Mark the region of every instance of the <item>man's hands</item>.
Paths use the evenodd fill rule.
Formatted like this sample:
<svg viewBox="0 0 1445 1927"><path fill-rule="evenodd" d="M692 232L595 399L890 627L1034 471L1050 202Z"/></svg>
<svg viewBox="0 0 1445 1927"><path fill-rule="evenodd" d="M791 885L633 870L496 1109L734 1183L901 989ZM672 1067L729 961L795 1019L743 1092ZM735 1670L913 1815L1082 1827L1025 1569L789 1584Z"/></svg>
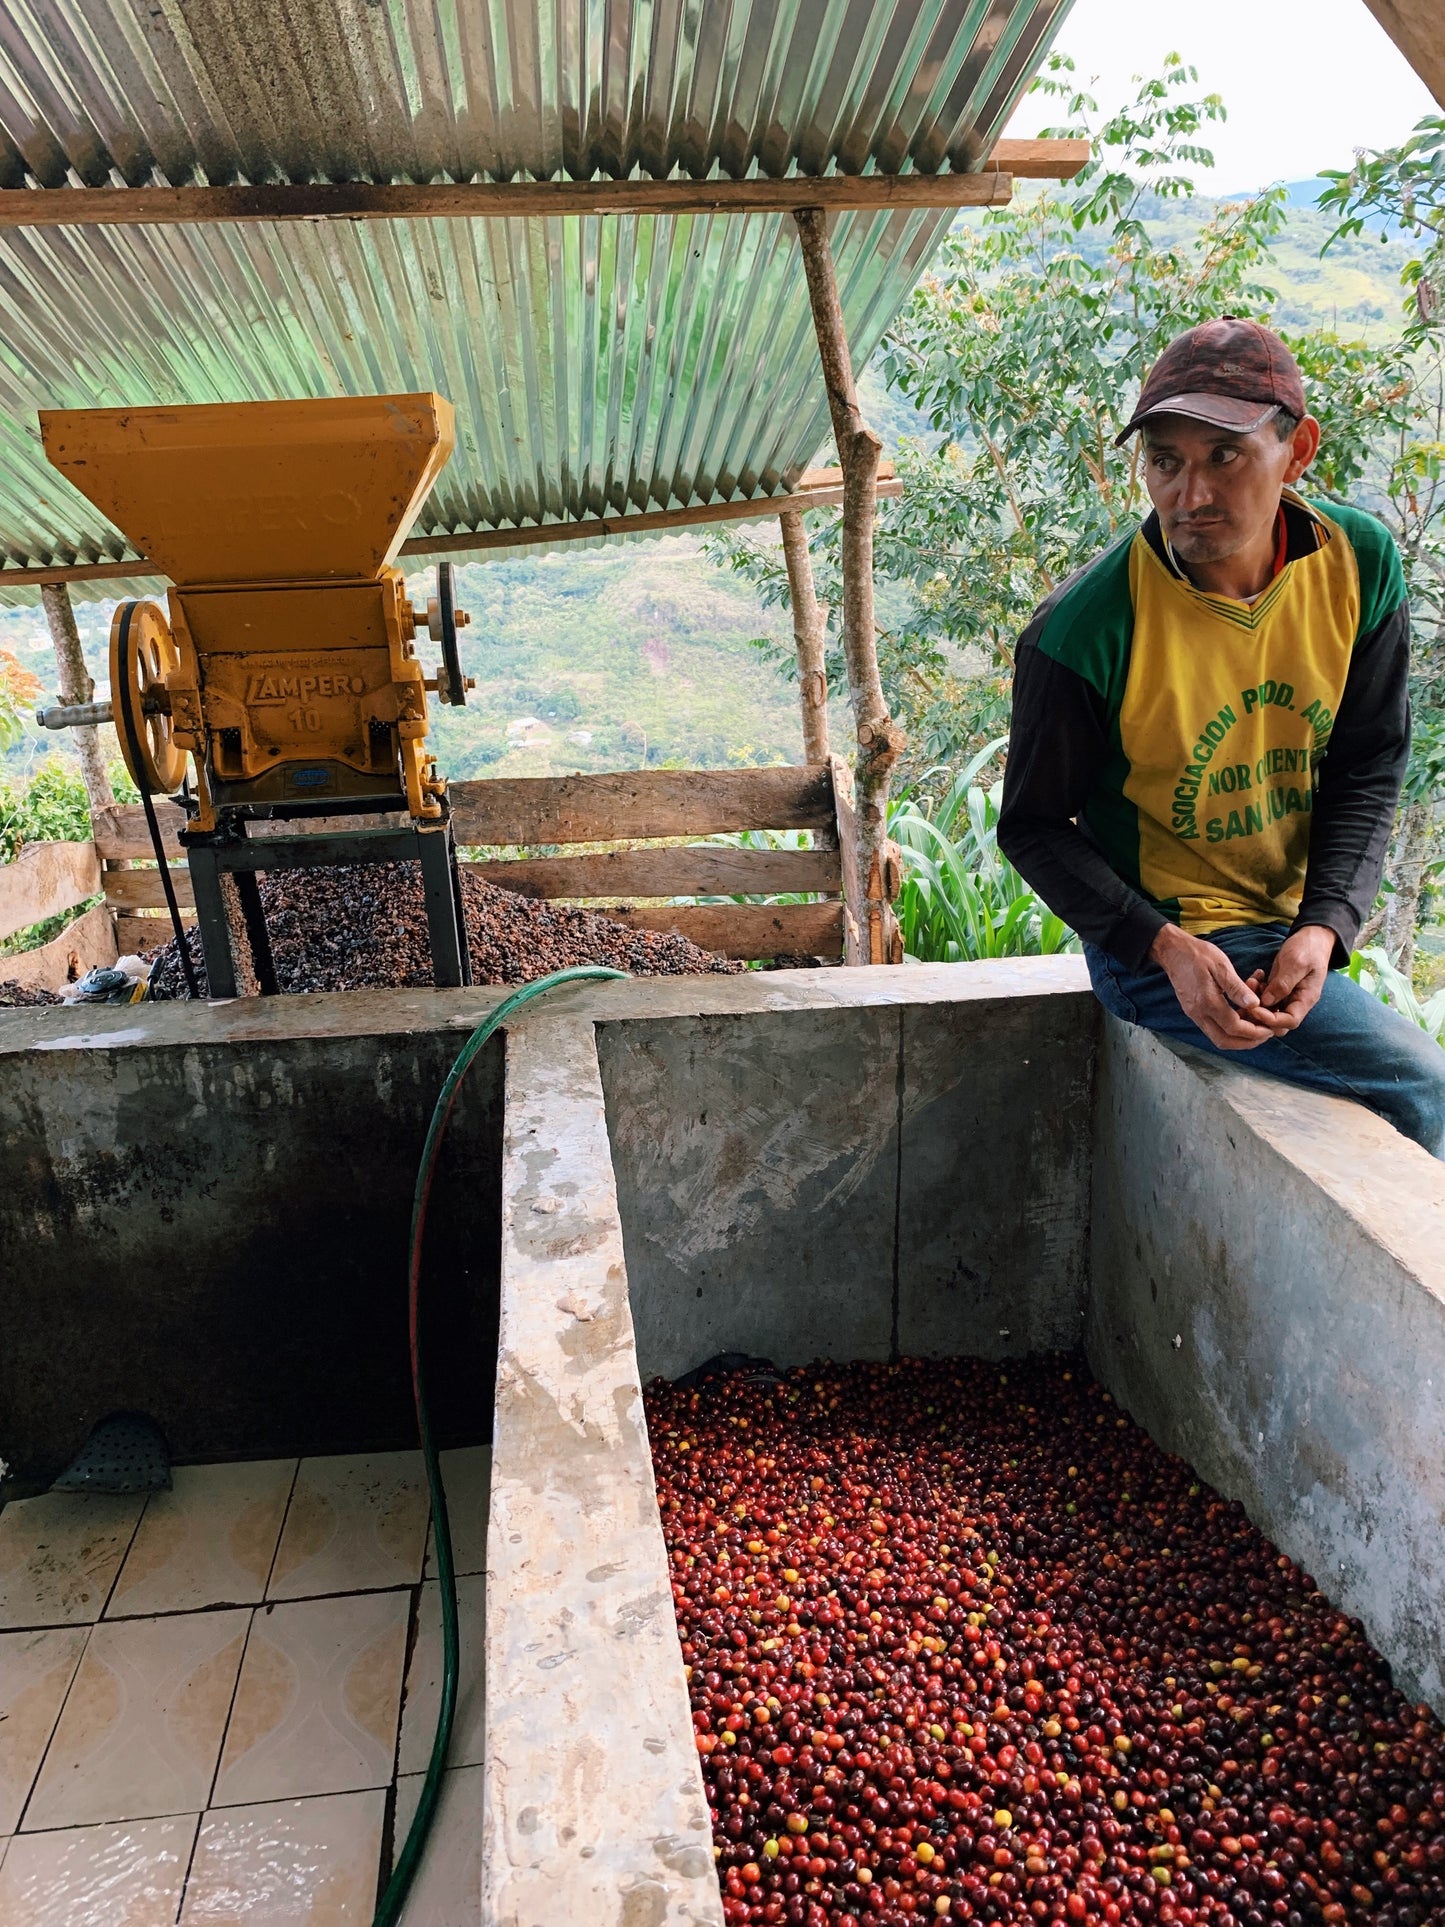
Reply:
<svg viewBox="0 0 1445 1927"><path fill-rule="evenodd" d="M1317 1002L1327 974L1335 942L1334 932L1323 926L1305 926L1288 937L1277 954L1267 979L1263 969L1242 980L1225 952L1216 945L1167 923L1160 931L1148 955L1167 973L1183 1010L1219 1049L1245 1051L1296 1028Z"/></svg>
<svg viewBox="0 0 1445 1927"><path fill-rule="evenodd" d="M1330 966L1336 943L1336 933L1326 926L1309 925L1292 932L1277 953L1267 980L1262 971L1254 972L1249 981L1250 987L1257 988L1262 1006L1293 1019L1293 1027L1302 1022L1319 1000Z"/></svg>

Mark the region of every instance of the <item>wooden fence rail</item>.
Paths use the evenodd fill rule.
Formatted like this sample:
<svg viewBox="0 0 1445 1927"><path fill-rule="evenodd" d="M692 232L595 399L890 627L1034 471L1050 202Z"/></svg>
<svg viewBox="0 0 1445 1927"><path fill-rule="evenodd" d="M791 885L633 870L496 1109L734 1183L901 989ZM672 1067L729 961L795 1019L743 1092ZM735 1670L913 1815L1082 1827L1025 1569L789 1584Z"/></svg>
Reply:
<svg viewBox="0 0 1445 1927"><path fill-rule="evenodd" d="M33 843L24 847L16 860L0 866L0 940L73 908L100 892L102 885L100 860L94 843Z"/></svg>
<svg viewBox="0 0 1445 1927"><path fill-rule="evenodd" d="M714 771L645 770L558 778L502 779L453 783L451 793L455 827L462 846L514 849L714 836L764 830L810 831L812 849L751 848L680 841L660 847L493 859L464 866L486 881L537 899L592 902L631 927L677 932L718 953L737 958L841 955L849 901L856 901L857 880L851 876L851 776L834 757L827 763L779 768ZM20 863L0 868L0 923L11 900L24 908L12 914L8 929L20 928L103 889L122 952L164 942L169 923L155 915L166 903L141 807L119 804L96 814L94 845L36 846ZM189 921L195 907L190 878L176 838L185 818L177 807L157 798L157 814L179 905ZM803 903L687 902L676 899L776 898L781 895L822 899ZM343 818L316 820L317 830L357 821ZM102 863L121 860L145 867L102 870ZM252 832L262 839L274 826L256 823Z"/></svg>
<svg viewBox="0 0 1445 1927"><path fill-rule="evenodd" d="M749 830L803 828L833 832L835 824L833 775L828 764L723 771L647 770L553 778L500 779L454 782L450 787L456 836L464 844L508 847L711 835Z"/></svg>

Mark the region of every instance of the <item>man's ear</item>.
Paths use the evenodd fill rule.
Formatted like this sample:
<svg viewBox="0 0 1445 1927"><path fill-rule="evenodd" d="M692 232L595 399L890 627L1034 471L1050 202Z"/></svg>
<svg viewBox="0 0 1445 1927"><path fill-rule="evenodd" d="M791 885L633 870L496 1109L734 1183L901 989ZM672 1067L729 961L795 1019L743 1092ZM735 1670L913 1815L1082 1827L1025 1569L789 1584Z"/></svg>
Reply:
<svg viewBox="0 0 1445 1927"><path fill-rule="evenodd" d="M1291 439L1289 463L1284 479L1286 485L1292 485L1304 475L1314 460L1321 442L1321 425L1314 416L1305 416L1300 420Z"/></svg>

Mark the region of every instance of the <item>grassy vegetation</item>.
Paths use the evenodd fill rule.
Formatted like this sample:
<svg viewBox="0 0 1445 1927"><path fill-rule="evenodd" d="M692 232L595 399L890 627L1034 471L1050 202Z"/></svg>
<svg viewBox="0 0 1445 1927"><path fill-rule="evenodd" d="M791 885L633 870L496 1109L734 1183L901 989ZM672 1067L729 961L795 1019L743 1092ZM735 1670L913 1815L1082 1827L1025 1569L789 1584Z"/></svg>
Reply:
<svg viewBox="0 0 1445 1927"><path fill-rule="evenodd" d="M26 842L87 841L91 835L88 799L75 761L52 753L23 780L0 773L0 862L12 861ZM115 772L130 785L122 767Z"/></svg>
<svg viewBox="0 0 1445 1927"><path fill-rule="evenodd" d="M1438 1043L1445 1045L1445 988L1422 996L1411 979L1395 966L1384 948L1373 946L1352 954L1347 974L1378 999L1426 1032Z"/></svg>
<svg viewBox="0 0 1445 1927"><path fill-rule="evenodd" d="M715 767L795 761L802 754L796 698L747 645L768 621L747 589L705 565L695 539L677 536L649 543L470 564L458 571L458 598L473 616L462 637L463 661L478 683L464 713L441 712L435 735L441 766L452 776L544 774L657 765Z"/></svg>
<svg viewBox="0 0 1445 1927"><path fill-rule="evenodd" d="M1259 277L1279 294L1274 324L1288 331L1322 328L1379 340L1397 331L1401 308L1400 273L1411 251L1404 241L1374 232L1340 240L1323 253L1338 221L1314 205L1314 195L1323 182L1301 182L1291 187L1287 223L1270 245L1270 267ZM1182 243L1216 212L1219 202L1198 196L1184 202L1151 201L1145 207L1145 224L1152 238L1163 244Z"/></svg>
<svg viewBox="0 0 1445 1927"><path fill-rule="evenodd" d="M1002 793L1001 780L986 788L979 779L1005 745L1004 738L988 745L959 772L936 802L907 795L895 801L890 813L890 832L903 851L904 877L897 908L907 954L922 961L945 962L1055 953L1080 947L1071 930L1041 902L998 849L996 832Z"/></svg>

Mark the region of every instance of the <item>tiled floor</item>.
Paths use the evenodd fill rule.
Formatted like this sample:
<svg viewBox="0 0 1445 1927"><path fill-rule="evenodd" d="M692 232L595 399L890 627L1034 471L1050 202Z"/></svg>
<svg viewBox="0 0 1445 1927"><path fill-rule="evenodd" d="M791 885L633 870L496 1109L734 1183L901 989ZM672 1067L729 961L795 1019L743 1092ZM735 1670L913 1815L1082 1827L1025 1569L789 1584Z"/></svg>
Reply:
<svg viewBox="0 0 1445 1927"><path fill-rule="evenodd" d="M0 1512L0 1927L345 1927L369 1927L381 1883L415 1809L439 1694L440 1608L424 1476L416 1453L179 1468L173 1491L142 1501L62 1494L13 1503ZM479 1916L484 1583L489 1453L475 1448L442 1455L458 1573L463 1663L456 1725L437 1823L404 1919L408 1927L477 1927Z"/></svg>

